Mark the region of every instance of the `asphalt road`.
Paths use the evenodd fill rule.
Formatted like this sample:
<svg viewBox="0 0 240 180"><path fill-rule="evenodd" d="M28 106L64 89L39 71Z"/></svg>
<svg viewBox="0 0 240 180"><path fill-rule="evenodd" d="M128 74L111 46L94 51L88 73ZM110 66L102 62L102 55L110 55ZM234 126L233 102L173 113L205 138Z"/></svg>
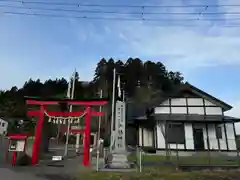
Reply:
<svg viewBox="0 0 240 180"><path fill-rule="evenodd" d="M16 179L21 180L71 180L78 175L82 167L82 158L80 157L75 157L77 158L69 159L64 161L45 164L40 165L35 167L29 166L18 166L14 167L14 168L9 165L4 164L6 165L0 167L0 180L12 180Z"/></svg>
<svg viewBox="0 0 240 180"><path fill-rule="evenodd" d="M19 180L48 180L42 177L38 177L32 174L28 173L24 173L16 172L13 170L6 168L0 168L0 180L16 180L14 179Z"/></svg>
<svg viewBox="0 0 240 180"><path fill-rule="evenodd" d="M0 142L0 180L16 180L14 179L23 180L71 180L78 175L80 170L82 167L82 157L77 156L70 159L66 160L56 163L50 163L54 166L49 166L49 164L44 163L41 165L35 167L29 166L22 167L18 166L14 167L16 168L11 167L11 165L6 163L5 155L6 153L7 141L2 142L1 140ZM10 156L10 160L11 162L11 158Z"/></svg>

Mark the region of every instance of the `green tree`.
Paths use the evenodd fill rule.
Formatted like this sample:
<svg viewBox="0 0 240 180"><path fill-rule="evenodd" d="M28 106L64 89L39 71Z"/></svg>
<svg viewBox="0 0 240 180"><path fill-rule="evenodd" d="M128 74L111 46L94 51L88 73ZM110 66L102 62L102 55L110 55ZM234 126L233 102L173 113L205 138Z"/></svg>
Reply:
<svg viewBox="0 0 240 180"><path fill-rule="evenodd" d="M116 68L116 71L121 74L121 82L126 93L127 98L140 103L149 101L151 95L157 92L170 92L177 86L183 82L183 75L179 72L168 71L164 64L160 62L156 62L148 61L144 62L138 58L130 58L126 60L119 60L115 61L111 58L107 60L103 58L97 64L94 76L92 81L87 83L82 81L77 72L77 76L75 98L86 98L99 97L99 92L101 88L103 91L103 97L109 97L111 100L112 93L113 73L113 69ZM29 79L23 86L18 88L14 86L8 90L4 91L0 91L0 116L8 119L15 118L27 120L26 113L28 108L25 103L24 96L53 97L65 97L68 87L68 80L62 78L53 80L51 79L41 82L39 78L35 80ZM110 103L102 109L106 114L102 122L103 132L108 132L109 122L111 115L111 103ZM34 123L30 122L26 128L29 132L35 122ZM54 127L49 127L55 131Z"/></svg>

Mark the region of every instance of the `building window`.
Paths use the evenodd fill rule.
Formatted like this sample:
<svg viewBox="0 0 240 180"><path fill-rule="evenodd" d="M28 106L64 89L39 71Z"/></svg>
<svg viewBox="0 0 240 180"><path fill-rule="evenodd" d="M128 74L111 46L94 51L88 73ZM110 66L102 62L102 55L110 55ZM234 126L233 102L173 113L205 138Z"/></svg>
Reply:
<svg viewBox="0 0 240 180"><path fill-rule="evenodd" d="M217 128L216 126L216 135L217 139L222 139L222 127L218 126Z"/></svg>
<svg viewBox="0 0 240 180"><path fill-rule="evenodd" d="M167 142L171 144L184 144L185 142L185 137L184 124L168 124L167 129Z"/></svg>
<svg viewBox="0 0 240 180"><path fill-rule="evenodd" d="M2 127L6 126L5 125L5 123L2 123Z"/></svg>

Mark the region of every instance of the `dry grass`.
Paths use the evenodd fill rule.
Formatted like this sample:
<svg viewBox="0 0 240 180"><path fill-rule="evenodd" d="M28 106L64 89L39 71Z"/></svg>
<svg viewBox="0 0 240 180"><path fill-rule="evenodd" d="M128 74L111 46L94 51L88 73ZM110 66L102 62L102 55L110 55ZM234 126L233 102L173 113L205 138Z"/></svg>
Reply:
<svg viewBox="0 0 240 180"><path fill-rule="evenodd" d="M172 168L164 168L160 167L162 168L150 168L146 169L141 173L137 172L125 173L103 172L97 172L85 169L79 176L78 180L151 180L203 180L238 180L239 178L240 172L238 171L212 171L184 172L178 171Z"/></svg>

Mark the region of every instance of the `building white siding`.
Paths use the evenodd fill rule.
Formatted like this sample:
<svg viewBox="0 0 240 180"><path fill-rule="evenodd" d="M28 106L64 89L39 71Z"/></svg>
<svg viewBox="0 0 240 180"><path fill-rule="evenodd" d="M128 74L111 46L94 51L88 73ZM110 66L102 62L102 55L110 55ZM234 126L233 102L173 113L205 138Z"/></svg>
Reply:
<svg viewBox="0 0 240 180"><path fill-rule="evenodd" d="M167 105L165 106L169 105L169 99L165 100L162 104L163 105Z"/></svg>
<svg viewBox="0 0 240 180"><path fill-rule="evenodd" d="M154 134L152 130L145 128L139 127L139 146L150 146L150 147L154 146Z"/></svg>
<svg viewBox="0 0 240 180"><path fill-rule="evenodd" d="M139 146L143 146L142 140L143 132L142 134L142 129L143 128L139 127L138 132L138 137L139 141L138 139L139 145Z"/></svg>
<svg viewBox="0 0 240 180"><path fill-rule="evenodd" d="M188 112L189 114L193 114L204 115L204 107L188 107Z"/></svg>
<svg viewBox="0 0 240 180"><path fill-rule="evenodd" d="M216 124L209 124L208 127L209 144L210 147L209 148L214 150L218 150L218 141L216 136L215 125ZM220 143L220 138L219 141Z"/></svg>
<svg viewBox="0 0 240 180"><path fill-rule="evenodd" d="M159 122L158 124L157 122L157 143L158 147L156 147L161 149L166 147L165 140L164 135L165 137L165 128L163 124L164 123ZM184 144L168 144L168 148L173 149L184 149Z"/></svg>
<svg viewBox="0 0 240 180"><path fill-rule="evenodd" d="M229 150L236 150L237 146L236 148L236 144L234 132L234 125L230 123L227 123L226 126L226 131L228 139L228 146Z"/></svg>
<svg viewBox="0 0 240 180"><path fill-rule="evenodd" d="M203 102L204 102L202 98L187 98L186 97L188 106L203 106Z"/></svg>
<svg viewBox="0 0 240 180"><path fill-rule="evenodd" d="M187 108L185 107L171 107L171 113L176 114L187 114Z"/></svg>
<svg viewBox="0 0 240 180"><path fill-rule="evenodd" d="M219 124L221 125L217 125L221 127L222 131L222 137L223 138L219 139L220 145L220 149L223 150L227 150L226 137L225 136L224 129L224 125L223 124Z"/></svg>
<svg viewBox="0 0 240 180"><path fill-rule="evenodd" d="M201 98L172 98L167 100L166 100L161 104L157 107L155 107L155 114L187 114L210 115L222 115L223 113L222 107L220 107L215 103L205 99ZM225 131L224 124L215 125L207 122L209 126L206 128L206 123L195 123L194 128L202 129L204 146L204 150L208 150L208 145L210 150L236 150L236 144L234 132L234 127L232 123L225 123L227 138L225 135ZM183 150L186 148L186 150L195 150L194 143L194 137L193 124L185 122L184 126L185 134L185 144L168 144L168 148L172 149L176 149ZM154 136L153 130L139 128L139 146L154 146L153 141L153 134ZM165 129L161 124L164 120L156 122L156 142L157 148L161 149L165 149L166 147L164 135ZM222 134L218 140L216 132L216 127L221 127Z"/></svg>
<svg viewBox="0 0 240 180"><path fill-rule="evenodd" d="M5 134L3 133L7 133L8 126L8 122L4 121L6 120L0 119L0 135Z"/></svg>
<svg viewBox="0 0 240 180"><path fill-rule="evenodd" d="M165 140L164 135L165 129L163 125L162 128L160 123L158 123L156 124L157 128L156 126L157 131L156 135L157 133L157 148L165 148Z"/></svg>
<svg viewBox="0 0 240 180"><path fill-rule="evenodd" d="M148 129L144 128L144 146L153 146L153 131Z"/></svg>
<svg viewBox="0 0 240 180"><path fill-rule="evenodd" d="M222 108L220 107L205 107L206 109L206 114L209 115L222 115Z"/></svg>
<svg viewBox="0 0 240 180"><path fill-rule="evenodd" d="M170 112L170 107L156 107L155 110L156 115L157 114L162 114L160 113L165 114L169 114Z"/></svg>
<svg viewBox="0 0 240 180"><path fill-rule="evenodd" d="M224 126L223 124L217 125L222 128L222 137L219 141L220 146L218 149L218 140L216 136L216 132L215 125L213 124L209 124L208 127L209 148L211 150L227 150L226 139L225 135ZM193 131L193 127L191 123L185 123L184 125L185 133L185 137L186 149L189 150L194 150L194 142ZM236 150L236 145L233 127L232 123L226 123L227 141L229 150ZM165 133L164 126L162 128L160 121L157 125L157 148L162 149L166 148L165 147L165 139L163 134ZM204 149L206 150L208 149L207 138L206 124L195 124L194 127L203 129ZM173 149L184 149L184 144L170 144L169 143L168 148ZM146 139L149 138L148 132L144 132L146 133ZM161 129L163 129L163 133L162 131ZM139 131L139 135L141 134ZM145 140L148 142L150 141ZM151 143L147 144L150 145L150 144ZM145 143L144 144L146 147Z"/></svg>
<svg viewBox="0 0 240 180"><path fill-rule="evenodd" d="M174 106L186 106L187 105L186 100L186 98L175 98L171 99L171 105Z"/></svg>
<svg viewBox="0 0 240 180"><path fill-rule="evenodd" d="M185 131L186 148L187 149L194 149L194 144L193 133L192 124L190 123L186 123L184 127Z"/></svg>
<svg viewBox="0 0 240 180"><path fill-rule="evenodd" d="M160 123L160 121L157 125L157 133L156 133L158 137L157 138L157 143L158 147L156 147L161 149L166 147L165 140L164 135L165 137L165 128L163 124L164 123ZM173 149L184 149L184 144L168 144L168 148Z"/></svg>
<svg viewBox="0 0 240 180"><path fill-rule="evenodd" d="M187 112L190 114L195 114L204 115L205 113L208 115L221 115L222 113L222 108L216 105L205 99L201 98L173 98L165 101L157 107L155 107L155 113L158 114L164 114L168 113L179 114L187 114Z"/></svg>
<svg viewBox="0 0 240 180"><path fill-rule="evenodd" d="M215 104L205 99L204 98L204 102L206 106L215 106Z"/></svg>

